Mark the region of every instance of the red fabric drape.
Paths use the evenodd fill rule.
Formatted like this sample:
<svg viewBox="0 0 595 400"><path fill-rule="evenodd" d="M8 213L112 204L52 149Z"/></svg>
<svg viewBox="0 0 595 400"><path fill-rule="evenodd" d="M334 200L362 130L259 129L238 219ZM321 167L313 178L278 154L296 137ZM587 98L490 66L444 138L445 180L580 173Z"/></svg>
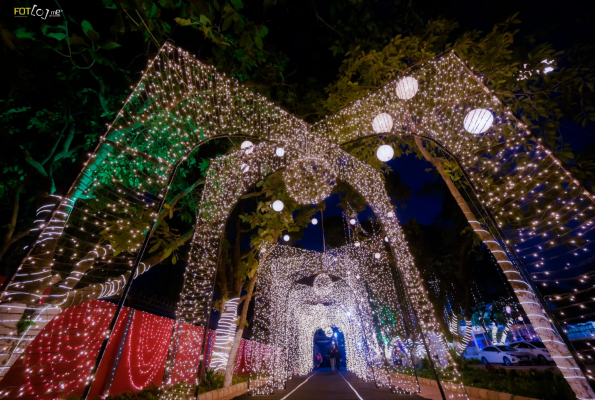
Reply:
<svg viewBox="0 0 595 400"><path fill-rule="evenodd" d="M204 332L204 328L184 323L180 325L181 332L179 338L177 355L176 353L174 368L172 372L171 383L174 384L184 382L191 384L196 384L198 367Z"/></svg>
<svg viewBox="0 0 595 400"><path fill-rule="evenodd" d="M28 400L65 398L70 395L81 396L116 308L114 304L96 299L67 309L50 321L0 382L0 398L15 398ZM111 376L120 346L123 342L122 351L113 381L108 392L111 396L131 390L138 391L152 384L161 386L165 363L174 325L173 320L138 311L134 314L124 343L124 335L130 309L124 307L111 336L102 362L93 381L89 397L93 399L105 393L108 382ZM203 328L181 323L178 350L172 376L172 384L183 382L195 384L204 332ZM242 340L235 369L241 374L247 374L250 368L251 342ZM216 331L209 331L208 365L211 360ZM258 349L263 349L263 345L257 345Z"/></svg>
<svg viewBox="0 0 595 400"><path fill-rule="evenodd" d="M50 321L29 346L26 352L14 364L0 383L0 397L26 399L54 399L71 395L81 395L113 315L115 304L94 300L73 307L63 312ZM115 329L107 349L110 353L120 337L123 325L120 320ZM99 370L94 383L100 384L105 373Z"/></svg>
<svg viewBox="0 0 595 400"><path fill-rule="evenodd" d="M135 311L117 369L114 380L109 391L109 395L118 395L129 390L138 391L151 385L161 386L164 372L166 358L173 327L173 320L139 311Z"/></svg>

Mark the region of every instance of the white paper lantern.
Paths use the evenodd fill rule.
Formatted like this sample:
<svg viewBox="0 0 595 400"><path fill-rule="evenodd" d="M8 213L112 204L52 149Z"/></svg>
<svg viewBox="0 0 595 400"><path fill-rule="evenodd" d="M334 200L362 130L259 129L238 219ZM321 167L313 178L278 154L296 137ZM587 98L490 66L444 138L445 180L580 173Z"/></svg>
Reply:
<svg viewBox="0 0 595 400"><path fill-rule="evenodd" d="M355 247L359 247L360 246L360 242L356 242L354 243Z"/></svg>
<svg viewBox="0 0 595 400"><path fill-rule="evenodd" d="M351 220L350 218L350 223L351 225L355 225L357 221L355 220L357 219L352 218Z"/></svg>
<svg viewBox="0 0 595 400"><path fill-rule="evenodd" d="M241 149L244 150L245 150L245 154L250 154L253 152L253 148L254 146L252 142L248 141L244 141L241 145Z"/></svg>
<svg viewBox="0 0 595 400"><path fill-rule="evenodd" d="M311 222L313 225L317 225L318 221L316 218L312 218Z"/></svg>
<svg viewBox="0 0 595 400"><path fill-rule="evenodd" d="M375 255L374 255L376 259L380 259L381 255L380 253L375 253Z"/></svg>
<svg viewBox="0 0 595 400"><path fill-rule="evenodd" d="M474 109L467 114L464 119L463 124L466 131L473 134L479 134L483 133L489 129L493 124L494 118L491 111L484 109Z"/></svg>
<svg viewBox="0 0 595 400"><path fill-rule="evenodd" d="M285 152L283 148L280 147L276 149L276 155L279 157L283 157Z"/></svg>
<svg viewBox="0 0 595 400"><path fill-rule="evenodd" d="M387 133L391 131L393 126L393 119L389 114L385 113L380 113L373 119L372 124L373 129L377 134L383 133Z"/></svg>
<svg viewBox="0 0 595 400"><path fill-rule="evenodd" d="M394 153L394 149L389 145L383 145L378 148L376 153L377 157L380 161L386 162L390 161L393 157Z"/></svg>
<svg viewBox="0 0 595 400"><path fill-rule="evenodd" d="M272 207L275 211L279 212L283 210L284 206L283 202L281 200L277 200L272 203Z"/></svg>
<svg viewBox="0 0 595 400"><path fill-rule="evenodd" d="M287 234L283 236L284 241L286 241L286 242L290 240L289 234L288 236Z"/></svg>
<svg viewBox="0 0 595 400"><path fill-rule="evenodd" d="M418 82L416 78L410 77L405 77L400 79L396 86L396 93L399 98L403 100L407 100L413 98L418 91Z"/></svg>

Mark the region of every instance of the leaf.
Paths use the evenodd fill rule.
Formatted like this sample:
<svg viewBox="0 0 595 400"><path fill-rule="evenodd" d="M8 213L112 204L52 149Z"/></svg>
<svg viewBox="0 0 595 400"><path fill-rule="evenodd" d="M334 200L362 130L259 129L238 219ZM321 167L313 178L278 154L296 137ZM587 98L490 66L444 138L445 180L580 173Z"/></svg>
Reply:
<svg viewBox="0 0 595 400"><path fill-rule="evenodd" d="M239 11L240 10L243 8L243 4L241 0L230 0L230 1L235 9Z"/></svg>
<svg viewBox="0 0 595 400"><path fill-rule="evenodd" d="M180 25L182 26L186 26L193 25L192 21L189 19L177 18L173 19Z"/></svg>
<svg viewBox="0 0 595 400"><path fill-rule="evenodd" d="M81 37L75 34L73 34L69 39L71 45L84 45L86 44L84 38Z"/></svg>
<svg viewBox="0 0 595 400"><path fill-rule="evenodd" d="M99 48L104 48L102 49L110 50L121 46L116 42L107 42L100 45Z"/></svg>
<svg viewBox="0 0 595 400"><path fill-rule="evenodd" d="M86 20L83 20L81 24L82 29L86 36L90 38L93 42L99 38L99 34L94 30L92 24Z"/></svg>
<svg viewBox="0 0 595 400"><path fill-rule="evenodd" d="M67 37L66 34L62 33L50 33L46 36L54 38L59 41L63 40Z"/></svg>
<svg viewBox="0 0 595 400"><path fill-rule="evenodd" d="M12 32L18 38L25 38L34 40L34 33L30 32L27 32L25 28L20 28Z"/></svg>

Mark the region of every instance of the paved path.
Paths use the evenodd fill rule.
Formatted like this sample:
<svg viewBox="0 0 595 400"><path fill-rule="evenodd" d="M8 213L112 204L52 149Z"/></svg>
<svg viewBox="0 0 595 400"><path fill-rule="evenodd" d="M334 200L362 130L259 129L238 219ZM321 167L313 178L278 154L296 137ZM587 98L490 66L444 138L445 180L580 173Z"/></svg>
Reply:
<svg viewBox="0 0 595 400"><path fill-rule="evenodd" d="M312 374L306 377L299 377L292 379L287 382L287 388L283 390L276 389L273 395L261 396L249 396L245 395L234 398L237 400L255 400L259 399L268 400L364 400L422 400L426 399L417 395L403 395L391 394L389 388L382 388L378 389L373 382L365 383L354 374L344 370L332 373L329 368L322 368L317 370Z"/></svg>

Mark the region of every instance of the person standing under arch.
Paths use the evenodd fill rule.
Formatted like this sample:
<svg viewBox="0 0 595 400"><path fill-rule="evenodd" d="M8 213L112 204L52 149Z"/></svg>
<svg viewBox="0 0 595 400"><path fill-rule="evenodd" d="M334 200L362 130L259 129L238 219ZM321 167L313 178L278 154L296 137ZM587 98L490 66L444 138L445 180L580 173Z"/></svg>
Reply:
<svg viewBox="0 0 595 400"><path fill-rule="evenodd" d="M332 370L334 373L335 364L338 372L340 369L340 364L342 357L341 351L339 349L335 344L333 344L330 349L328 354L330 359L331 367L331 372Z"/></svg>

